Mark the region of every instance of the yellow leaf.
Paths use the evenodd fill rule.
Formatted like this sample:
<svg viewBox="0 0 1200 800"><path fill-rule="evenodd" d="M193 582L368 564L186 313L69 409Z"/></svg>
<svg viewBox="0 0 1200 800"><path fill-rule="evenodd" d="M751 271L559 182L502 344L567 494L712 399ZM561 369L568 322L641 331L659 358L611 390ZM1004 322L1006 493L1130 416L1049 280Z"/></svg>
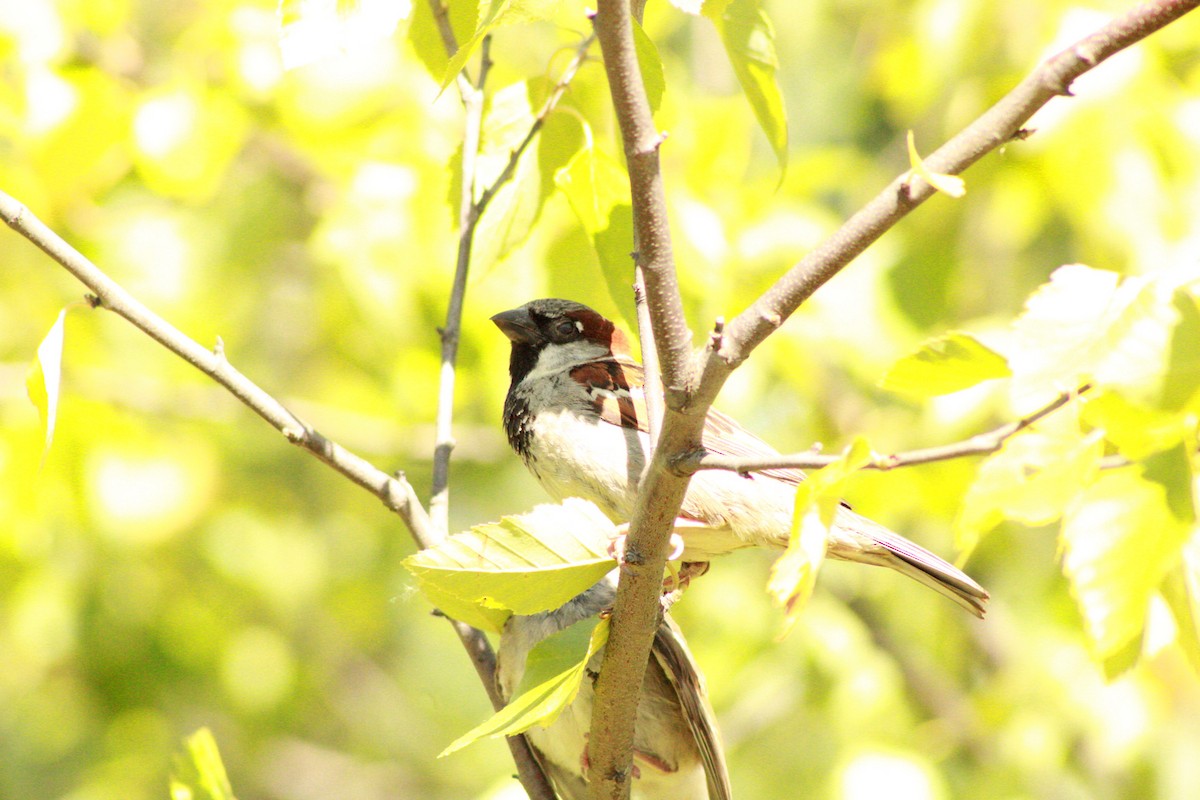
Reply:
<svg viewBox="0 0 1200 800"><path fill-rule="evenodd" d="M965 195L965 182L960 176L934 172L928 168L916 150L913 130L909 130L907 136L908 153L910 160L910 176L920 177L935 189L955 198Z"/></svg>

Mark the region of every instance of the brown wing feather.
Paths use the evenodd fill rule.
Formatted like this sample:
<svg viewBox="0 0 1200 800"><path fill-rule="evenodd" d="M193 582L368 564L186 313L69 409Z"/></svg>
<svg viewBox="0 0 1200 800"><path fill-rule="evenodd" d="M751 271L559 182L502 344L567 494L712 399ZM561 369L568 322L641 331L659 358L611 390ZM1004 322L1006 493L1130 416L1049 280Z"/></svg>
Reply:
<svg viewBox="0 0 1200 800"><path fill-rule="evenodd" d="M674 689L700 755L707 779L709 800L731 800L732 792L721 738L716 724L715 715L707 697L703 679L677 625L667 616L662 621L655 635L652 651L653 657Z"/></svg>
<svg viewBox="0 0 1200 800"><path fill-rule="evenodd" d="M570 374L577 381L590 387L593 406L602 420L616 426L648 432L648 419L642 382L643 374L641 367L630 361L614 358L588 362L573 368Z"/></svg>

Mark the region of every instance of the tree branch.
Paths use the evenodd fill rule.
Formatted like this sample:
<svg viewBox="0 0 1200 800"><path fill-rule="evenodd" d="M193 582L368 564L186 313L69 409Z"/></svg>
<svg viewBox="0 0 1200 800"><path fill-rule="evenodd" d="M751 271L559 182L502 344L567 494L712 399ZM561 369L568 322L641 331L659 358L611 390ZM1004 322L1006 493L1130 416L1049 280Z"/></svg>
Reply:
<svg viewBox="0 0 1200 800"><path fill-rule="evenodd" d="M862 469L887 471L893 469L971 456L991 454L999 450L1009 439L1091 389L1091 385L1084 385L1073 392L1064 393L1044 407L1016 421L959 442L898 453L875 455ZM674 465L680 471L686 473L708 469L715 469L746 473L777 469L818 469L841 460L841 455L825 455L812 451L778 456L773 458L736 458L710 453L702 449L676 459Z"/></svg>
<svg viewBox="0 0 1200 800"><path fill-rule="evenodd" d="M597 682L588 752L591 769L589 793L593 800L628 798L631 787L634 724L639 695L656 625L668 539L690 478L669 471L663 456L698 447L704 413L688 418L678 412L692 384L691 336L686 324L676 278L658 150L664 139L654 125L636 54L630 0L600 0L593 22L603 55L612 100L622 137L631 187L636 268L645 288L643 317L648 317L650 336L642 341L659 360L663 389L663 421L630 525L604 660Z"/></svg>
<svg viewBox="0 0 1200 800"><path fill-rule="evenodd" d="M593 772L590 796L595 799L628 797L636 697L647 658L668 530L686 492L687 478L676 473L669 462L697 449L704 416L730 374L817 289L935 191L929 185L904 173L727 325L718 326L693 369L688 335L675 277L658 154L662 139L654 129L633 45L629 0L600 0L594 20L625 149L632 194L637 263L645 270L646 302L661 364L666 410L659 440L641 483L639 500L633 516L605 660L597 684L589 751ZM1021 125L1055 96L1069 94L1070 82L1104 60L1192 10L1200 0L1161 0L1138 7L1045 62L1001 101L925 160L932 171L956 174L1021 133Z"/></svg>
<svg viewBox="0 0 1200 800"><path fill-rule="evenodd" d="M807 298L909 212L933 195L935 190L922 180L911 180L907 172L899 176L828 239L804 257L754 303L729 323L719 347L709 347L701 356L701 378L689 402L701 405L711 402L733 370ZM1141 4L1042 63L1013 90L924 161L931 171L958 175L988 153L1027 133L1021 127L1033 114L1057 96L1070 96L1070 83L1100 63L1194 9L1200 0L1160 0Z"/></svg>
<svg viewBox="0 0 1200 800"><path fill-rule="evenodd" d="M0 190L0 218L70 272L94 293L91 304L114 312L218 383L285 436L361 487L368 490L402 518L419 547L426 548L436 545L445 535L433 526L410 483L400 475L390 476L323 435L295 415L229 363L220 340L214 350L209 351L140 302L42 222L17 200ZM450 621L483 684L495 711L505 705L494 684L495 655L484 633L459 621ZM523 736L509 738L508 742L522 783L533 800L554 800L554 793Z"/></svg>

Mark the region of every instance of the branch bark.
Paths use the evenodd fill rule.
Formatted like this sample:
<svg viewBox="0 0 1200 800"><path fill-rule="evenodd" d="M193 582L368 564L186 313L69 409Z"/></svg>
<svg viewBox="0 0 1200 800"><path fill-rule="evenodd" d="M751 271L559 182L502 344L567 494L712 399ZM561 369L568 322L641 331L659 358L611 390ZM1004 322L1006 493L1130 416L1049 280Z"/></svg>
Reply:
<svg viewBox="0 0 1200 800"><path fill-rule="evenodd" d="M998 451L1010 438L1061 408L1092 388L1088 384L1072 392L1063 394L1044 407L1018 420L959 442L892 454L876 455L862 469L887 470L979 455L987 455ZM715 469L746 473L785 468L800 469L818 469L841 460L841 455L824 455L814 451L783 455L773 458L743 459L712 454L702 449L676 459L674 466L682 472L688 473L705 469Z"/></svg>
<svg viewBox="0 0 1200 800"><path fill-rule="evenodd" d="M664 398L661 430L645 475L628 535L604 662L597 681L588 754L591 767L589 794L595 800L630 796L634 726L639 693L656 627L668 539L690 478L668 470L663 455L682 452L698 447L704 413L687 418L677 410L689 394L693 373L691 336L684 317L675 271L659 157L663 138L655 128L640 71L633 38L633 12L629 0L601 0L593 20L623 141L631 188L636 269L645 289L644 305L651 336L643 341L643 349L656 354L661 372Z"/></svg>

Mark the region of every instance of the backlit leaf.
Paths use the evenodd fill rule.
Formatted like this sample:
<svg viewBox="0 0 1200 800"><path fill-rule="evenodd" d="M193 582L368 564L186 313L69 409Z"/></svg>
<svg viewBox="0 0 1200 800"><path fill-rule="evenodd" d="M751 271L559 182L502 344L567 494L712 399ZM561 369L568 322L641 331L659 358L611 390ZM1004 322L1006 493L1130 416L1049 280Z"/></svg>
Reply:
<svg viewBox="0 0 1200 800"><path fill-rule="evenodd" d="M1095 658L1103 663L1118 656L1142 636L1151 596L1179 563L1183 547L1191 532L1191 527L1180 522L1171 511L1163 488L1140 477L1135 467L1104 471L1094 483L1084 489L1076 503L1064 514L1062 529L1063 567L1080 608Z"/></svg>
<svg viewBox="0 0 1200 800"><path fill-rule="evenodd" d="M446 595L488 609L507 609L523 615L555 608L592 585L617 564L606 551L616 527L592 504L572 497L559 505L542 505L525 514L502 518L499 522L474 526L470 531L451 536L443 543L410 556L403 563L417 578L422 590L433 586L438 596L428 596L435 604Z"/></svg>
<svg viewBox="0 0 1200 800"><path fill-rule="evenodd" d="M935 396L968 388L989 379L1005 377L1011 374L1005 358L966 333L953 332L924 343L919 350L902 358L891 367L880 382L881 388L918 396Z"/></svg>
<svg viewBox="0 0 1200 800"><path fill-rule="evenodd" d="M781 636L786 636L798 619L815 586L817 575L825 557L828 537L848 479L872 458L866 439L858 438L848 448L840 460L808 475L807 479L799 484L794 507L792 529L787 548L772 566L767 592L787 611Z"/></svg>
<svg viewBox="0 0 1200 800"><path fill-rule="evenodd" d="M966 191L964 179L957 175L938 173L930 170L918 153L915 143L914 132L910 129L907 134L907 145L910 162L910 174L921 178L936 190L955 198L963 197Z"/></svg>
<svg viewBox="0 0 1200 800"><path fill-rule="evenodd" d="M38 347L36 357L29 367L26 378L26 386L29 397L38 410L43 423L44 437L43 462L52 444L56 425L58 404L61 390L61 366L65 332L65 316L67 309L63 308L59 313L55 322Z"/></svg>
<svg viewBox="0 0 1200 800"><path fill-rule="evenodd" d="M1080 491L1095 478L1103 451L1103 443L1098 435L1083 437L1070 434L1027 431L1008 440L1002 449L991 455L981 464L975 479L963 500L955 524L956 547L965 552L971 552L984 534L1006 518L1031 526L1047 525L1058 519Z"/></svg>
<svg viewBox="0 0 1200 800"><path fill-rule="evenodd" d="M534 727L551 725L564 708L574 701L582 681L587 663L608 641L609 620L593 617L582 621L539 642L529 653L526 672L521 685L508 704L486 721L452 742L438 757L445 756L481 739L515 735Z"/></svg>
<svg viewBox="0 0 1200 800"><path fill-rule="evenodd" d="M775 34L773 26L759 0L707 0L702 9L703 15L712 21L721 38L736 76L777 158L781 172L786 171L788 159L788 124L782 93L776 79L779 64L775 46Z"/></svg>
<svg viewBox="0 0 1200 800"><path fill-rule="evenodd" d="M627 175L621 165L591 144L589 136L589 144L578 152L567 166L556 174L556 184L563 191L594 247L611 296L631 330L637 328L637 321L631 288L634 279L632 211Z"/></svg>
<svg viewBox="0 0 1200 800"><path fill-rule="evenodd" d="M186 752L175 755L175 761L170 780L170 791L172 800L235 800L233 792L216 742L210 730L204 726L185 740Z"/></svg>

